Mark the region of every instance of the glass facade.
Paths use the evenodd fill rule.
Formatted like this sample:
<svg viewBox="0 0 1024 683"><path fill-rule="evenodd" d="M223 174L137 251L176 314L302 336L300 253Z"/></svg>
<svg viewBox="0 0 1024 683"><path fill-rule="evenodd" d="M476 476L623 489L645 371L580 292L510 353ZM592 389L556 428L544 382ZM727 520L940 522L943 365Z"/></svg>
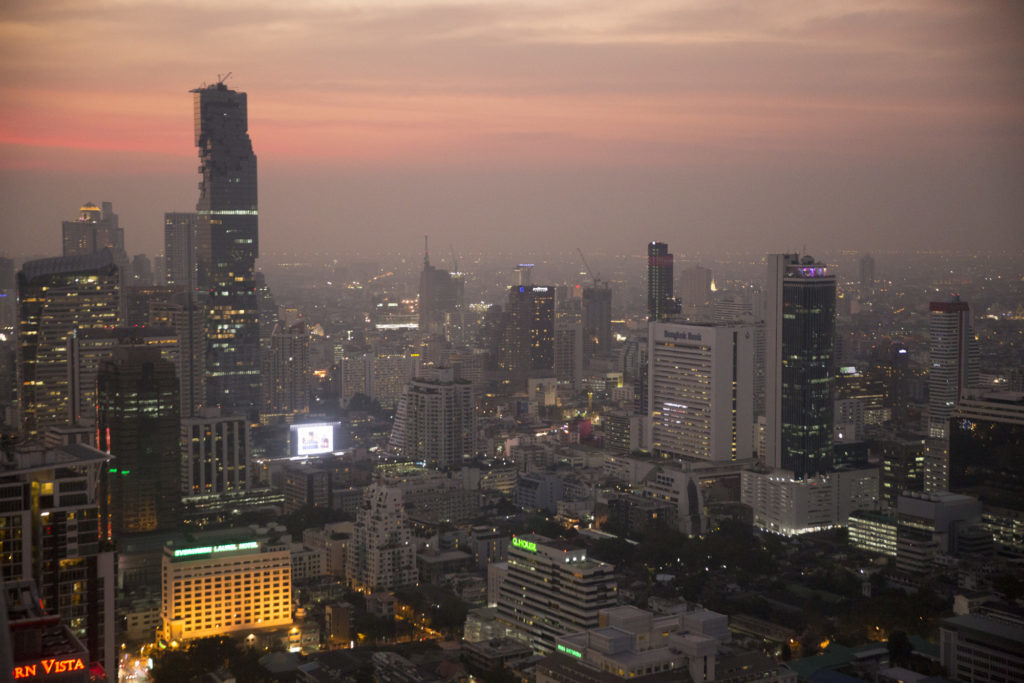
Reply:
<svg viewBox="0 0 1024 683"><path fill-rule="evenodd" d="M229 90L222 82L211 86L194 90L196 144L199 150L201 182L197 211L200 222L196 247L200 288L209 294L207 326L207 402L255 419L260 397L260 374L258 293L255 278L255 263L258 253L257 162L247 130L247 94Z"/></svg>
<svg viewBox="0 0 1024 683"><path fill-rule="evenodd" d="M804 262L787 264L782 290L781 378L781 466L802 478L832 471L834 369L833 365L836 303L836 282L823 265L806 263L806 258Z"/></svg>

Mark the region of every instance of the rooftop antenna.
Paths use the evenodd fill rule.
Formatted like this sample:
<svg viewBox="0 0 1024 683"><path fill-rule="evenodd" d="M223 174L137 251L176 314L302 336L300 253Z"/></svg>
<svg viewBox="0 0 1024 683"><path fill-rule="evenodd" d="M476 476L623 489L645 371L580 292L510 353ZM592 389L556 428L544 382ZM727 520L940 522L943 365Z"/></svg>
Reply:
<svg viewBox="0 0 1024 683"><path fill-rule="evenodd" d="M225 75L218 74L218 78L217 85L222 85L231 76L233 72L228 71Z"/></svg>

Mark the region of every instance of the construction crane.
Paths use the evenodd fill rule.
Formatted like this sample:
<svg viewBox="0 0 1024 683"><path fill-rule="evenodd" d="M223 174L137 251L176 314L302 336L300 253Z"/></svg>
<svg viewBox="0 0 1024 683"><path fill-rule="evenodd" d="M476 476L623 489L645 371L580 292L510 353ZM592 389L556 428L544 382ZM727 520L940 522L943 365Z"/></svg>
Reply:
<svg viewBox="0 0 1024 683"><path fill-rule="evenodd" d="M577 247L577 250L586 269L588 276L592 279L595 289L599 284L601 282L599 278L594 275L581 249Z"/></svg>

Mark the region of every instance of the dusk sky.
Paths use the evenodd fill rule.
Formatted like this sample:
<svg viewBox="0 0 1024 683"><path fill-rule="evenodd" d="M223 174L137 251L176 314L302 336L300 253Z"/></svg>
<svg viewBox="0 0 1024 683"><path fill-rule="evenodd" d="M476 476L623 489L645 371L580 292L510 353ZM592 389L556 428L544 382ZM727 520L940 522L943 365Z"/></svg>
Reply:
<svg viewBox="0 0 1024 683"><path fill-rule="evenodd" d="M415 253L427 232L439 251L560 248L640 254L649 239L667 240L675 253L735 251L1024 248L1024 3L948 0L790 2L541 0L294 0L287 2L192 0L6 0L0 17L0 254L45 256L60 254L60 221L74 218L82 201L112 201L122 220L129 254L161 252L163 212L194 210L198 191L190 89L230 72L227 86L248 93L250 133L259 162L262 253L267 258L288 249L344 257L399 249Z"/></svg>

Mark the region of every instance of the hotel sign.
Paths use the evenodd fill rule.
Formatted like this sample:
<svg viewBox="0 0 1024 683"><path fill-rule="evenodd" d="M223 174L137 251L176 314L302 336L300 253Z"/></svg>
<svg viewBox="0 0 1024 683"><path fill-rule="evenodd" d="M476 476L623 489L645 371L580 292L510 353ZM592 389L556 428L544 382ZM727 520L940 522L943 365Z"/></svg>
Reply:
<svg viewBox="0 0 1024 683"><path fill-rule="evenodd" d="M535 553L537 552L537 547L535 542L525 540L517 537L513 537L512 542L513 546Z"/></svg>
<svg viewBox="0 0 1024 683"><path fill-rule="evenodd" d="M247 550L258 549L259 545L255 540L251 542L223 544L215 546L208 546L180 549L173 551L173 557L184 557L242 550Z"/></svg>
<svg viewBox="0 0 1024 683"><path fill-rule="evenodd" d="M66 673L87 670L82 657L71 657L69 658L46 658L30 664L24 664L14 667L12 673L13 680L26 680L45 675Z"/></svg>

